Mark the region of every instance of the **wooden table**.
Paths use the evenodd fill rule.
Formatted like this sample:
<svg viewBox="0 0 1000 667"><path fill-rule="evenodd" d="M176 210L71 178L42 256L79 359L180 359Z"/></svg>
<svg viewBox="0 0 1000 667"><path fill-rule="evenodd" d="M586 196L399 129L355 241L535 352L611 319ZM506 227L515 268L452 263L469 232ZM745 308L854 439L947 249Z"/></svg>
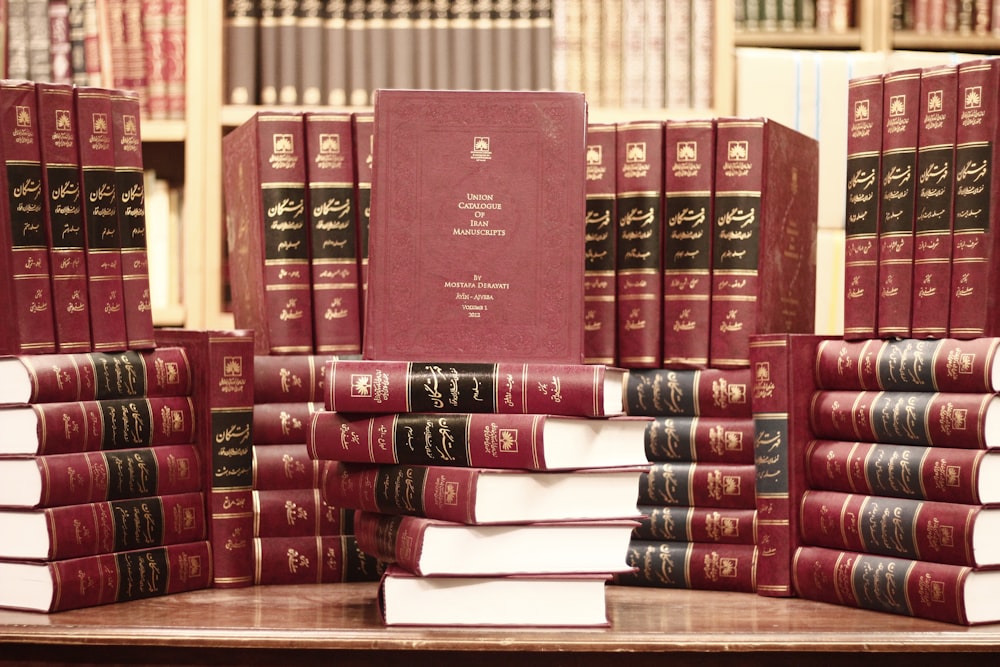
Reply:
<svg viewBox="0 0 1000 667"><path fill-rule="evenodd" d="M408 666L466 664L475 667L589 665L713 665L847 665L912 666L921 662L915 652L930 652L935 664L996 665L1000 644L1000 625L964 627L795 599L775 599L749 594L608 586L607 595L611 627L591 629L383 627L377 613L374 583L208 590L47 615L0 609L0 665L110 665L114 664L199 665L317 665L333 666L404 664Z"/></svg>

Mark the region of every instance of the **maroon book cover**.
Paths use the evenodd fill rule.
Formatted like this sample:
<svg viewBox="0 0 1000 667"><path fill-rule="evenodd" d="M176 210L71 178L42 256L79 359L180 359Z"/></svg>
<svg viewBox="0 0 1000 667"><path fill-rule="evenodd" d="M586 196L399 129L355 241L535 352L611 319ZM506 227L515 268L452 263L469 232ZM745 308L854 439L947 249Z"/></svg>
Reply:
<svg viewBox="0 0 1000 667"><path fill-rule="evenodd" d="M290 355L256 355L254 366L254 403L279 403L324 401L326 397L325 378L328 362L336 358L329 355L299 354Z"/></svg>
<svg viewBox="0 0 1000 667"><path fill-rule="evenodd" d="M753 593L756 588L756 571L757 549L753 544L727 544L633 539L630 544L626 558L628 564L633 568L632 572L615 574L612 581L616 584L652 587Z"/></svg>
<svg viewBox="0 0 1000 667"><path fill-rule="evenodd" d="M364 328L368 289L369 265L369 239L371 212L374 145L374 118L372 112L353 112L352 120L355 172L354 176L356 192L358 273L361 296L360 320L363 334Z"/></svg>
<svg viewBox="0 0 1000 667"><path fill-rule="evenodd" d="M879 242L879 302L877 308L877 333L879 337L909 336L911 331L915 214L918 187L917 156L921 94L921 70L916 68L891 72L884 77L883 100Z"/></svg>
<svg viewBox="0 0 1000 667"><path fill-rule="evenodd" d="M848 86L847 171L845 246L844 319L844 339L870 338L876 336L879 280L878 241L881 182L881 153L883 118L883 76L879 74L850 80Z"/></svg>
<svg viewBox="0 0 1000 667"><path fill-rule="evenodd" d="M662 260L664 164L664 124L660 121L627 121L617 125L616 174L616 259L618 364L626 368L657 368L661 366L663 309L662 294Z"/></svg>
<svg viewBox="0 0 1000 667"><path fill-rule="evenodd" d="M118 220L114 146L113 142L111 94L109 90L93 87L76 87L76 96L81 178L83 187L84 215L87 237L87 270L89 290L91 336L93 349L99 351L112 351L128 349L127 339L122 259L121 255L122 243Z"/></svg>
<svg viewBox="0 0 1000 667"><path fill-rule="evenodd" d="M50 263L41 167L38 110L33 82L8 80L0 83L0 141L4 157L1 185L5 194L0 199L0 268L3 302L7 306L3 324L0 328L0 354L32 354L53 352L57 349L50 278Z"/></svg>
<svg viewBox="0 0 1000 667"><path fill-rule="evenodd" d="M587 130L586 169L585 265L584 278L584 363L615 365L617 361L615 252L616 244L615 166L616 126L610 123L601 124L589 123Z"/></svg>
<svg viewBox="0 0 1000 667"><path fill-rule="evenodd" d="M165 54L166 9L164 0L142 0L142 37L145 60L146 89L144 94L145 100L145 117L151 120L163 120L168 118L167 83L166 79ZM226 3L228 9L233 3ZM254 62L252 57L250 63Z"/></svg>
<svg viewBox="0 0 1000 667"><path fill-rule="evenodd" d="M629 370L627 374L625 397L625 414L640 416L691 416L748 418L752 417L750 393L751 376L749 368L709 369L647 369Z"/></svg>
<svg viewBox="0 0 1000 667"><path fill-rule="evenodd" d="M255 403L253 410L254 445L287 444L306 443L307 433L311 426L313 415L323 409L323 402L289 402L285 403Z"/></svg>
<svg viewBox="0 0 1000 667"><path fill-rule="evenodd" d="M356 582L377 582L386 566L372 556L361 551L352 535L325 535L309 537L267 537L254 539L254 585L281 585Z"/></svg>
<svg viewBox="0 0 1000 667"><path fill-rule="evenodd" d="M949 335L958 338L973 338L1000 334L1000 319L997 306L1000 281L1000 232L996 227L997 212L1000 207L1000 169L996 169L1000 147L997 135L1000 130L1000 105L996 104L1000 91L1000 62L988 59L962 63L958 69L958 83L961 108L956 139L953 255L949 328Z"/></svg>
<svg viewBox="0 0 1000 667"><path fill-rule="evenodd" d="M230 268L236 269L230 275L234 321L237 328L254 330L257 354L289 354L314 352L309 242L309 217L306 208L306 156L302 114L297 112L261 111L223 138L223 180Z"/></svg>
<svg viewBox="0 0 1000 667"><path fill-rule="evenodd" d="M164 69L165 73L168 117L175 120L183 120L186 116L187 101L185 92L186 72L186 22L196 18L187 16L187 3L183 0L164 0L165 27L164 32Z"/></svg>
<svg viewBox="0 0 1000 667"><path fill-rule="evenodd" d="M376 95L368 306L364 329L364 355L370 359L448 359L459 362L583 363L583 321L586 110L583 93L491 91L425 91L383 90Z"/></svg>
<svg viewBox="0 0 1000 667"><path fill-rule="evenodd" d="M754 494L755 464L722 464L687 462L655 462L641 475L638 488L638 504L656 506L693 506L723 508L755 508Z"/></svg>
<svg viewBox="0 0 1000 667"><path fill-rule="evenodd" d="M253 489L260 490L295 489L318 487L320 480L321 463L311 458L306 444L303 442L291 444L271 444L259 446L255 444L253 448Z"/></svg>
<svg viewBox="0 0 1000 667"><path fill-rule="evenodd" d="M755 544L755 531L756 510L749 508L722 508L704 507L639 505L640 516L638 525L633 531L633 538L642 540L719 543Z"/></svg>
<svg viewBox="0 0 1000 667"><path fill-rule="evenodd" d="M51 276L54 324L58 351L67 353L84 352L91 349L90 324L91 315L88 296L85 232L77 131L77 119L73 86L38 82L36 86L38 101L43 190L45 194L47 222L49 226Z"/></svg>
<svg viewBox="0 0 1000 667"><path fill-rule="evenodd" d="M875 390L929 392L1000 392L1000 366L997 361L1000 338L984 338L968 339L942 338L938 339L906 339L824 340L818 346L815 366L818 388L836 390Z"/></svg>
<svg viewBox="0 0 1000 667"><path fill-rule="evenodd" d="M125 320L128 348L141 349L155 347L152 311L150 301L146 233L145 200L139 97L135 92L117 90L112 92L112 131L114 144L117 210L120 233Z"/></svg>
<svg viewBox="0 0 1000 667"><path fill-rule="evenodd" d="M750 417L704 417L681 415L654 417L646 428L646 454L649 461L695 461L725 463L754 463L754 423Z"/></svg>
<svg viewBox="0 0 1000 667"><path fill-rule="evenodd" d="M349 532L344 509L330 506L322 499L320 488L291 489L253 490L254 537L279 537L329 535L337 535Z"/></svg>
<svg viewBox="0 0 1000 667"><path fill-rule="evenodd" d="M354 188L355 156L351 115L347 112L339 113L308 112L304 114L307 164L306 173L308 192L307 202L309 223L313 312L314 348L317 353L361 354L361 316L358 250L358 206Z"/></svg>
<svg viewBox="0 0 1000 667"><path fill-rule="evenodd" d="M253 510L252 497L253 469L253 439L254 333L246 330L196 330L162 329L156 333L158 345L186 347L197 378L192 396L197 410L196 442L202 449L206 460L203 471L208 499L209 540L212 546L214 574L213 587L232 588L251 585L253 576L252 567Z"/></svg>
<svg viewBox="0 0 1000 667"><path fill-rule="evenodd" d="M663 265L663 337L662 366L666 368L706 368L709 360L712 240L715 145L715 125L713 120L667 120L665 134Z"/></svg>
<svg viewBox="0 0 1000 667"><path fill-rule="evenodd" d="M749 367L749 344L751 335L767 333L813 333L815 322L816 251L819 147L816 140L766 118L721 118L717 120L711 312L710 367Z"/></svg>

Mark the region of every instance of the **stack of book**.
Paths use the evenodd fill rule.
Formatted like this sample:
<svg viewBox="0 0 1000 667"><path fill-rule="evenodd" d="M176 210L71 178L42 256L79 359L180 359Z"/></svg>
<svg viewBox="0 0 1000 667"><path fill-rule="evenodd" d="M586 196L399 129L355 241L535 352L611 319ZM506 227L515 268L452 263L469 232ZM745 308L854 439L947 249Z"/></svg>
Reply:
<svg viewBox="0 0 1000 667"><path fill-rule="evenodd" d="M324 464L322 491L329 505L357 510L354 526L359 547L389 565L381 581L380 606L386 624L457 625L606 625L604 585L613 573L625 569L628 540L637 517L636 488L646 462L643 444L647 419L622 416L624 371L597 365L430 363L337 360L328 363L325 409L313 414L308 440L310 455Z"/></svg>

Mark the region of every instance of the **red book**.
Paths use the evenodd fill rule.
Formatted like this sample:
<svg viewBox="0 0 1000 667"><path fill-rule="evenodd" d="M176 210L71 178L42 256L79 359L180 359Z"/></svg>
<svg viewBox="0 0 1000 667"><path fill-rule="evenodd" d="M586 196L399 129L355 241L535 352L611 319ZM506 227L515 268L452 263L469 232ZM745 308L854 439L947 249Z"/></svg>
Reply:
<svg viewBox="0 0 1000 667"><path fill-rule="evenodd" d="M209 533L214 565L213 587L232 588L251 585L253 577L252 558L253 516L252 492L253 476L253 420L254 336L252 332L241 330L216 331L164 329L157 331L157 345L184 346L198 375L192 395L197 411L197 428L195 439L204 452L206 463L203 469L207 494Z"/></svg>
<svg viewBox="0 0 1000 667"><path fill-rule="evenodd" d="M715 125L713 120L667 120L665 136L663 263L663 337L662 366L669 368L705 368L709 360L712 238L715 144Z"/></svg>
<svg viewBox="0 0 1000 667"><path fill-rule="evenodd" d="M255 330L256 354L293 354L313 352L311 274L309 251L309 219L306 207L306 166L302 113L294 112L262 111L223 138L224 187L230 267L240 269L231 272L233 314L236 328Z"/></svg>
<svg viewBox="0 0 1000 667"><path fill-rule="evenodd" d="M167 86L165 61L166 0L142 0L142 30L146 80L146 117L152 120L165 120L168 116ZM227 54L232 43L230 40L227 44ZM251 58L249 63L254 63Z"/></svg>
<svg viewBox="0 0 1000 667"><path fill-rule="evenodd" d="M322 402L292 402L288 403L255 403L253 410L254 445L305 443L314 413L323 409Z"/></svg>
<svg viewBox="0 0 1000 667"><path fill-rule="evenodd" d="M253 490L254 537L279 537L329 535L336 535L353 532L343 509L331 506L324 501L318 488L304 488L300 489L287 489Z"/></svg>
<svg viewBox="0 0 1000 667"><path fill-rule="evenodd" d="M362 413L437 412L552 414L567 416L608 417L622 414L625 370L598 365L526 363L421 363L362 360L339 360L328 363L325 405L327 410Z"/></svg>
<svg viewBox="0 0 1000 667"><path fill-rule="evenodd" d="M822 390L813 394L809 408L810 425L815 438L978 449L1000 448L996 421L1000 418L1000 397L993 393Z"/></svg>
<svg viewBox="0 0 1000 667"><path fill-rule="evenodd" d="M291 444L271 444L259 446L255 444L253 448L253 490L295 489L319 487L322 463L310 457L307 445L303 442Z"/></svg>
<svg viewBox="0 0 1000 667"><path fill-rule="evenodd" d="M885 76L883 82L883 119L879 236L879 299L877 309L877 335L881 337L910 336L911 330L913 275L915 210L917 188L917 155L921 90L920 86L921 70L916 68L891 72Z"/></svg>
<svg viewBox="0 0 1000 667"><path fill-rule="evenodd" d="M308 112L304 115L307 164L308 212L311 251L314 346L318 353L361 354L361 327L357 221L358 213L354 181L355 165L351 113Z"/></svg>
<svg viewBox="0 0 1000 667"><path fill-rule="evenodd" d="M84 352L91 349L90 326L91 315L88 297L84 203L81 190L75 99L72 86L40 82L36 84L38 107L42 111L39 118L43 192L47 194L46 211L49 233L54 325L57 345L59 352Z"/></svg>
<svg viewBox="0 0 1000 667"><path fill-rule="evenodd" d="M212 557L206 540L152 548L93 555L70 559L40 563L6 561L0 562L0 607L42 612L54 612L167 595L210 587L213 570Z"/></svg>
<svg viewBox="0 0 1000 667"><path fill-rule="evenodd" d="M583 93L494 91L410 91L389 89L376 94L368 307L364 327L364 356L370 359L448 359L459 362L583 363L583 276L586 112Z"/></svg>
<svg viewBox="0 0 1000 667"><path fill-rule="evenodd" d="M753 544L727 544L688 542L679 542L633 539L628 548L627 561L634 568L632 572L615 574L613 580L614 584L652 587L754 593L756 587L755 575L756 571L757 549Z"/></svg>
<svg viewBox="0 0 1000 667"><path fill-rule="evenodd" d="M945 338L941 339L869 339L853 341L826 340L820 343L815 364L818 386L823 389L840 390L871 390L945 392L1000 392L1000 365L996 361L1000 347L1000 338L980 338L968 340Z"/></svg>
<svg viewBox="0 0 1000 667"><path fill-rule="evenodd" d="M143 159L140 125L140 103L138 95L132 91L112 91L112 133L114 142L117 212L120 232L124 306L128 348L134 349L155 347L152 312L150 303L148 261L147 256Z"/></svg>
<svg viewBox="0 0 1000 667"><path fill-rule="evenodd" d="M357 232L358 272L361 294L360 320L363 334L368 290L369 264L369 240L371 209L374 147L374 115L370 112L353 112L352 117L353 143L355 154L355 179L357 214Z"/></svg>
<svg viewBox="0 0 1000 667"><path fill-rule="evenodd" d="M630 466L646 464L644 441L648 420L643 418L590 419L537 414L403 413L369 416L323 411L313 415L307 438L310 454L314 459L384 464L395 463L449 466L546 470Z"/></svg>
<svg viewBox="0 0 1000 667"><path fill-rule="evenodd" d="M813 333L815 323L816 246L819 148L815 139L764 118L717 119L711 311L710 367L748 367L750 336L765 333Z"/></svg>
<svg viewBox="0 0 1000 667"><path fill-rule="evenodd" d="M633 538L641 540L685 542L755 544L754 526L757 510L749 508L723 508L707 507L639 505L640 525L633 530Z"/></svg>
<svg viewBox="0 0 1000 667"><path fill-rule="evenodd" d="M524 523L546 521L623 519L636 517L636 487L642 467L559 471L534 471L440 466L359 464L329 461L325 465L321 487L324 500L332 506L391 514L404 514L471 524Z"/></svg>
<svg viewBox="0 0 1000 667"><path fill-rule="evenodd" d="M955 142L959 111L956 67L952 64L922 69L918 132L917 173L914 230L911 335L916 338L940 338L948 335L948 314L950 300L955 153Z"/></svg>
<svg viewBox="0 0 1000 667"><path fill-rule="evenodd" d="M617 363L617 337L615 264L616 256L615 153L615 124L589 123L587 129L586 170L586 191L584 297L585 306L584 325L584 363L613 365Z"/></svg>
<svg viewBox="0 0 1000 667"><path fill-rule="evenodd" d="M165 17L164 40L164 66L166 85L168 119L183 120L186 115L186 96L185 92L186 78L186 25L188 18L186 14L188 5L185 0L165 0L164 13Z"/></svg>
<svg viewBox="0 0 1000 667"><path fill-rule="evenodd" d="M135 397L183 396L189 394L193 386L191 365L183 349L176 347L166 347L161 349L131 350L114 353L88 352L69 354L23 355L0 358L0 404L48 403Z"/></svg>
<svg viewBox="0 0 1000 667"><path fill-rule="evenodd" d="M646 456L649 461L688 461L753 464L754 460L754 421L748 417L703 417L682 415L674 417L657 417L651 420L646 429Z"/></svg>
<svg viewBox="0 0 1000 667"><path fill-rule="evenodd" d="M354 535L326 535L307 537L266 537L254 539L254 585L283 585L378 581L384 569L384 564L358 549Z"/></svg>
<svg viewBox="0 0 1000 667"><path fill-rule="evenodd" d="M189 443L193 442L196 420L194 405L190 397L149 397L35 404L0 408L0 428L5 434L5 442L0 443L0 456L32 456L116 449L127 449Z"/></svg>
<svg viewBox="0 0 1000 667"><path fill-rule="evenodd" d="M47 229L43 223L46 199L43 193L37 104L34 83L8 80L0 83L0 142L4 157L0 186L4 193L0 200L0 273L3 277L3 302L7 310L0 331L0 354L32 354L54 352L56 347Z"/></svg>
<svg viewBox="0 0 1000 667"><path fill-rule="evenodd" d="M199 491L203 489L203 459L194 443L135 449L60 454L22 458L0 458L0 506L16 508L42 508Z"/></svg>
<svg viewBox="0 0 1000 667"><path fill-rule="evenodd" d="M723 369L704 369L644 369L628 371L625 393L625 413L634 416L687 416L751 418L750 388L751 376L748 368Z"/></svg>
<svg viewBox="0 0 1000 667"><path fill-rule="evenodd" d="M979 505L927 501L809 489L803 496L800 507L804 544L980 568L1000 565L1000 553L991 541L997 530L1000 510Z"/></svg>
<svg viewBox="0 0 1000 667"><path fill-rule="evenodd" d="M618 364L627 368L657 368L661 366L662 352L663 294L662 273L664 159L664 125L662 121L626 121L617 125L616 182L617 235L616 242L617 327Z"/></svg>
<svg viewBox="0 0 1000 667"><path fill-rule="evenodd" d="M1000 571L977 571L967 567L810 546L799 548L793 563L796 593L802 598L822 602L965 625L1000 621L995 602L1000 593Z"/></svg>
<svg viewBox="0 0 1000 667"><path fill-rule="evenodd" d="M883 119L883 76L879 74L849 80L848 86L847 173L845 242L844 339L870 338L876 336L879 280L878 236L880 216L881 154Z"/></svg>
<svg viewBox="0 0 1000 667"><path fill-rule="evenodd" d="M638 501L639 505L664 506L695 506L719 508L755 508L754 492L755 466L751 464L721 464L686 462L654 462L641 475L638 487Z"/></svg>
<svg viewBox="0 0 1000 667"><path fill-rule="evenodd" d="M205 504L202 492L187 493L63 506L36 510L0 510L0 528L5 535L18 535L17 539L7 540L0 544L0 558L16 560L59 560L76 557L204 540L206 536Z"/></svg>
<svg viewBox="0 0 1000 667"><path fill-rule="evenodd" d="M1000 91L1000 64L991 59L963 62L958 69L959 98L962 107L956 136L953 259L949 335L958 339L1000 335L996 286L1000 284L1000 234L995 225L999 205L997 199L1000 194L1000 171L994 168L1000 148L997 135L1000 130L1000 109L995 100Z"/></svg>
<svg viewBox="0 0 1000 667"><path fill-rule="evenodd" d="M94 87L76 87L77 118L84 216L87 233L87 269L91 318L90 323L93 349L97 351L112 351L128 349L121 251L122 243L118 222L115 159L112 128L112 106L110 90Z"/></svg>
<svg viewBox="0 0 1000 667"><path fill-rule="evenodd" d="M842 441L813 440L806 447L806 470L810 488L865 494L971 504L1000 503L997 468L1000 464L1000 454L986 450Z"/></svg>
<svg viewBox="0 0 1000 667"><path fill-rule="evenodd" d="M328 362L337 358L330 355L295 354L291 355L259 355L255 356L254 375L254 399L256 404L324 401L326 396L325 377Z"/></svg>

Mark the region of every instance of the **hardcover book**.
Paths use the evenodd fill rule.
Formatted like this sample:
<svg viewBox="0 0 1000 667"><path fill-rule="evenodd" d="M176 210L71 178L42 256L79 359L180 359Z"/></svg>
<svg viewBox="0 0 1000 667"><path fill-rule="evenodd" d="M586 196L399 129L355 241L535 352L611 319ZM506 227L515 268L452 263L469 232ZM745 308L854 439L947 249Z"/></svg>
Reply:
<svg viewBox="0 0 1000 667"><path fill-rule="evenodd" d="M324 402L326 397L325 378L328 363L337 357L329 355L294 354L290 355L256 355L254 362L254 403Z"/></svg>
<svg viewBox="0 0 1000 667"><path fill-rule="evenodd" d="M253 490L253 537L282 537L351 534L353 530L351 525L352 513L348 510L330 506L321 497L320 488L305 487L298 489L285 489Z"/></svg>
<svg viewBox="0 0 1000 667"><path fill-rule="evenodd" d="M722 417L704 417L682 415L674 417L655 417L646 426L645 451L649 462L696 461L723 463L754 463L754 421L750 418Z"/></svg>
<svg viewBox="0 0 1000 667"><path fill-rule="evenodd" d="M361 293L360 316L363 343L363 334L368 295L369 263L369 243L371 212L374 145L374 117L370 111L352 113L352 123L355 172L354 177L356 193L357 217L357 247L359 267L359 280Z"/></svg>
<svg viewBox="0 0 1000 667"><path fill-rule="evenodd" d="M666 588L675 588L753 593L756 587L756 570L757 548L754 544L727 544L646 540L633 539L628 547L627 562L633 569L629 572L615 574L612 579L614 584Z"/></svg>
<svg viewBox="0 0 1000 667"><path fill-rule="evenodd" d="M583 363L583 305L586 107L581 93L382 90L376 95L369 289L364 331L364 355L371 360L445 358L455 361Z"/></svg>
<svg viewBox="0 0 1000 667"><path fill-rule="evenodd" d="M754 490L755 468L754 464L718 464L687 462L653 462L640 476L638 487L638 504L650 506L679 506L725 508L755 508Z"/></svg>
<svg viewBox="0 0 1000 667"><path fill-rule="evenodd" d="M615 365L617 361L617 332L615 267L616 263L616 207L615 162L616 128L613 123L589 123L587 130L586 171L586 192L584 298L585 305L584 326L584 362Z"/></svg>
<svg viewBox="0 0 1000 667"><path fill-rule="evenodd" d="M307 445L303 442L292 444L269 444L261 446L253 445L253 490L296 489L318 487L321 480L322 463L310 457Z"/></svg>
<svg viewBox="0 0 1000 667"><path fill-rule="evenodd" d="M324 408L321 402L289 402L287 403L254 403L253 415L254 446L277 444L286 444L305 443L314 414Z"/></svg>
<svg viewBox="0 0 1000 667"><path fill-rule="evenodd" d="M227 83L227 103L241 105L254 104L258 102L257 85L258 32L260 16L259 3L239 0L228 0L225 4L225 17L223 21L223 31L225 43Z"/></svg>
<svg viewBox="0 0 1000 667"><path fill-rule="evenodd" d="M708 368L702 369L634 369L627 372L624 401L626 414L636 416L687 416L747 418L752 416L750 394L751 373L748 368Z"/></svg>
<svg viewBox="0 0 1000 667"><path fill-rule="evenodd" d="M748 508L720 508L708 507L639 505L639 524L633 531L633 538L638 540L680 542L724 543L755 544L754 526L756 517L756 509Z"/></svg>
<svg viewBox="0 0 1000 667"><path fill-rule="evenodd" d="M385 564L360 550L353 535L324 535L308 537L263 537L254 539L254 585L280 585L358 582L378 582L385 568Z"/></svg>

